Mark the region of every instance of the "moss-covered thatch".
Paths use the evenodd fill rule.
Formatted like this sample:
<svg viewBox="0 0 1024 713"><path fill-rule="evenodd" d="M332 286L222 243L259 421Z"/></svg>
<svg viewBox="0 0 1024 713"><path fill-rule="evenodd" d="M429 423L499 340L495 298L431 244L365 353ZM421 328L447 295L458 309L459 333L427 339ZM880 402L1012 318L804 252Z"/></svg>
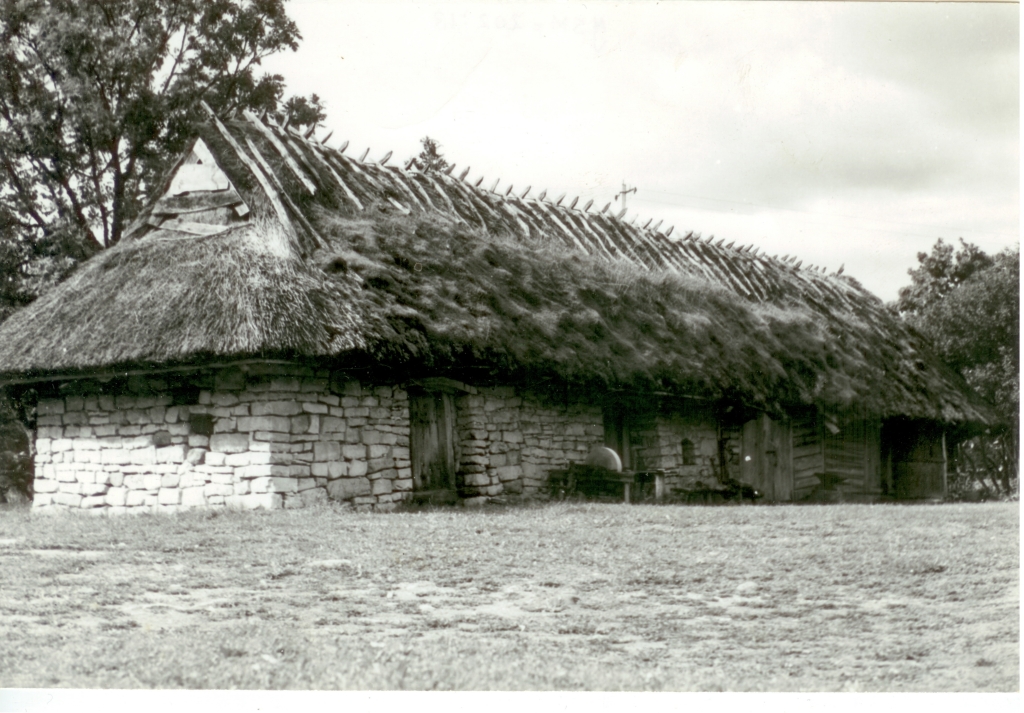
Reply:
<svg viewBox="0 0 1024 713"><path fill-rule="evenodd" d="M317 222L332 246L316 256L327 269L344 275L359 274L366 285L359 298L360 309L386 319L386 331L368 337L368 347L384 357L443 372L462 372L474 364L522 380L557 375L561 380L716 398L729 397L778 412L800 403L852 409L883 416L898 414L955 421L983 418L984 408L959 382L959 376L916 347L917 338L889 315L890 324L835 321L803 304L781 305L751 301L705 279L663 271L645 270L626 260L610 261L552 244L498 236L430 216L385 215L349 220L324 212Z"/></svg>
<svg viewBox="0 0 1024 713"><path fill-rule="evenodd" d="M90 259L64 283L0 325L0 363L6 373L42 373L115 366L173 363L242 355L331 355L363 346L363 323L352 307L351 288L277 249L263 230L247 226L220 235L193 238L163 237L157 232L142 240L125 242Z"/></svg>
<svg viewBox="0 0 1024 713"><path fill-rule="evenodd" d="M455 178L360 162L251 117L225 124L212 119L201 136L254 216L248 224L209 237L185 237L162 228L155 203L121 244L90 261L68 281L0 326L0 373L20 375L254 356L352 360L397 370L397 377L445 373L498 380L561 382L729 399L776 411L809 404L858 410L868 415L928 418L951 423L989 423L989 411L958 376L934 357L925 342L854 281L732 247L627 224L615 218L540 199L496 195Z"/></svg>

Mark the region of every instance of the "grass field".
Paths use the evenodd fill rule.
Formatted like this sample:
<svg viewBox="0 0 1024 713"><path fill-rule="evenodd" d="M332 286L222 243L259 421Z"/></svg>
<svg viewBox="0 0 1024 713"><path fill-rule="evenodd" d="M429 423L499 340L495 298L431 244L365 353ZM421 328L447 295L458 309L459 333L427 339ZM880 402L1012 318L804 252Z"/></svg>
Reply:
<svg viewBox="0 0 1024 713"><path fill-rule="evenodd" d="M229 512L113 518L31 516L26 510L0 510L0 687L637 690L830 691L1017 691L1019 683L1019 512L1017 504L690 507L560 504L522 508L359 514L332 508L276 512Z"/></svg>

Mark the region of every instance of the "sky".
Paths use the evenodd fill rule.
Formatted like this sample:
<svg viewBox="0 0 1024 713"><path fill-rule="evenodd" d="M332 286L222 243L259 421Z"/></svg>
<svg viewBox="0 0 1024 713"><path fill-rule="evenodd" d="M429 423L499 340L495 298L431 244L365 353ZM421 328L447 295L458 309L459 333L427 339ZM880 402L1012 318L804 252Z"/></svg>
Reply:
<svg viewBox="0 0 1024 713"><path fill-rule="evenodd" d="M894 300L919 252L929 251L937 239L965 239L992 253L1019 242L1019 5L989 3L845 3L612 0L482 1L475 2L290 0L286 8L304 36L299 50L265 59L264 69L285 76L290 94L318 94L325 105L331 146L350 140L348 153L374 160L393 150L396 163L418 154L422 136L435 138L457 173L470 166L468 180L525 190L592 199L598 211L626 185L637 189L626 197L627 218L663 220L680 234L693 231L834 269L842 267L883 300Z"/></svg>

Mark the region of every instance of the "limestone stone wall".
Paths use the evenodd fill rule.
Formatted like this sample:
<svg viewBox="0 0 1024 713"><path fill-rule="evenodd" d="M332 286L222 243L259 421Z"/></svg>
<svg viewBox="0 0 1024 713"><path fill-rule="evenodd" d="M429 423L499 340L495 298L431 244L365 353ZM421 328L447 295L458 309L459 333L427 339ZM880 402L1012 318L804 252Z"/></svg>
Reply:
<svg viewBox="0 0 1024 713"><path fill-rule="evenodd" d="M667 470L666 485L670 493L673 488L691 490L702 487L716 489L720 486L716 473L716 462L718 458L718 436L716 423L709 418L696 415L674 414L661 414L647 419L633 428L630 441L635 445L635 470ZM684 439L692 449L692 463L686 463L684 457Z"/></svg>
<svg viewBox="0 0 1024 713"><path fill-rule="evenodd" d="M195 374L185 383L170 384L159 379L136 379L117 394L88 392L111 387L86 381L74 386L83 393L39 400L37 410L35 507L39 509L82 509L112 512L229 506L248 508L301 507L329 497L364 508L388 509L412 490L408 398L403 389L390 386L363 388L358 382L335 378L327 371L266 365Z"/></svg>
<svg viewBox="0 0 1024 713"><path fill-rule="evenodd" d="M603 425L601 407L583 403L559 404L531 392L518 395L512 387L480 388L476 394L464 395L456 400L460 461L459 468L464 495L475 498L508 494L536 495L546 488L548 471L567 467L569 463L583 461L592 447L603 443Z"/></svg>

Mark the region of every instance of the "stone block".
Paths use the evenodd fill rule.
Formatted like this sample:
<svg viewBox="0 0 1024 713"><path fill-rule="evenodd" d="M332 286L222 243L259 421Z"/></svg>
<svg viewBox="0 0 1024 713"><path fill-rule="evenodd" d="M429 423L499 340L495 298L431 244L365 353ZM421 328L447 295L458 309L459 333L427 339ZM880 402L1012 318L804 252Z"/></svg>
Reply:
<svg viewBox="0 0 1024 713"><path fill-rule="evenodd" d="M208 449L210 445L210 438L209 436L194 434L189 434L187 437L187 443L190 448L195 448Z"/></svg>
<svg viewBox="0 0 1024 713"><path fill-rule="evenodd" d="M302 410L307 413L321 415L325 415L329 413L329 409L326 404L311 402L302 402Z"/></svg>
<svg viewBox="0 0 1024 713"><path fill-rule="evenodd" d="M463 475L467 486L476 487L486 486L490 484L490 478L486 472L480 472L476 473L467 473Z"/></svg>
<svg viewBox="0 0 1024 713"><path fill-rule="evenodd" d="M37 415L39 416L60 415L65 413L65 404L63 400L40 400L37 405Z"/></svg>
<svg viewBox="0 0 1024 713"><path fill-rule="evenodd" d="M336 461L342 459L342 449L340 443L327 441L314 443L314 460L319 462L330 461Z"/></svg>
<svg viewBox="0 0 1024 713"><path fill-rule="evenodd" d="M370 495L372 490L371 481L367 478L353 478L349 477L336 479L328 482L327 487L327 491L330 498L336 500L346 500L354 497Z"/></svg>
<svg viewBox="0 0 1024 713"><path fill-rule="evenodd" d="M231 484L209 483L203 486L203 492L207 497L214 496L230 496L234 494L234 488Z"/></svg>
<svg viewBox="0 0 1024 713"><path fill-rule="evenodd" d="M145 489L152 491L158 490L161 486L162 479L162 475L157 473L148 473L142 476Z"/></svg>
<svg viewBox="0 0 1024 713"><path fill-rule="evenodd" d="M128 488L120 487L116 487L108 490L105 496L106 504L113 507L126 506L127 498L129 492Z"/></svg>
<svg viewBox="0 0 1024 713"><path fill-rule="evenodd" d="M233 433L240 429L238 429L237 419L233 418L219 417L220 418L215 418L212 429L212 434L225 433Z"/></svg>
<svg viewBox="0 0 1024 713"><path fill-rule="evenodd" d="M263 431L279 433L289 433L290 429L290 419L282 416L254 416L252 417L243 417L238 419L238 430L246 432Z"/></svg>
<svg viewBox="0 0 1024 713"><path fill-rule="evenodd" d="M58 438L51 441L52 445L52 452L64 452L72 449L74 445L74 441L71 439Z"/></svg>
<svg viewBox="0 0 1024 713"><path fill-rule="evenodd" d="M298 434L311 433L312 419L314 418L308 414L303 414L301 415L291 417L289 432L293 434Z"/></svg>
<svg viewBox="0 0 1024 713"><path fill-rule="evenodd" d="M369 472L368 462L364 460L355 460L348 463L348 475L353 477L364 476Z"/></svg>
<svg viewBox="0 0 1024 713"><path fill-rule="evenodd" d="M280 400L276 401L255 402L251 405L250 412L252 416L276 415L283 416L290 416L299 414L303 412L303 405L299 402L295 400Z"/></svg>
<svg viewBox="0 0 1024 713"><path fill-rule="evenodd" d="M320 462L311 464L311 474L314 476L323 477L327 477L329 473L329 464L325 462Z"/></svg>
<svg viewBox="0 0 1024 713"><path fill-rule="evenodd" d="M79 506L84 509L89 508L87 509L102 507L106 505L105 495L91 495L83 498Z"/></svg>
<svg viewBox="0 0 1024 713"><path fill-rule="evenodd" d="M34 492L50 493L57 492L59 488L59 484L58 481L51 479L42 479L38 478L34 478L33 487Z"/></svg>
<svg viewBox="0 0 1024 713"><path fill-rule="evenodd" d="M70 441L72 450L77 453L79 452L98 451L104 448L104 446L111 447L121 447L122 443L119 439L116 443L106 443L96 439L90 438L76 438ZM63 449L55 449L56 450L65 450Z"/></svg>
<svg viewBox="0 0 1024 713"><path fill-rule="evenodd" d="M283 465L255 464L236 469L236 473L242 478L277 477L287 477L289 474L288 466Z"/></svg>
<svg viewBox="0 0 1024 713"><path fill-rule="evenodd" d="M161 488L175 488L179 486L181 476L176 473L166 473L161 476Z"/></svg>
<svg viewBox="0 0 1024 713"><path fill-rule="evenodd" d="M156 455L157 463L183 463L187 455L188 447L182 444L157 448Z"/></svg>
<svg viewBox="0 0 1024 713"><path fill-rule="evenodd" d="M383 458L373 459L367 461L368 472L372 474L391 468L394 464L394 458L384 457Z"/></svg>
<svg viewBox="0 0 1024 713"><path fill-rule="evenodd" d="M217 433L210 437L210 447L211 453L207 458L207 462L210 462L210 457L215 453L239 453L248 450L249 446L249 438L248 434L242 433Z"/></svg>
<svg viewBox="0 0 1024 713"><path fill-rule="evenodd" d="M389 494L393 491L392 480L384 478L372 481L372 487L371 494L376 495Z"/></svg>
<svg viewBox="0 0 1024 713"><path fill-rule="evenodd" d="M302 492L316 486L316 480L311 477L306 478L301 478L297 479L296 484L296 488L297 492Z"/></svg>
<svg viewBox="0 0 1024 713"><path fill-rule="evenodd" d="M205 474L193 471L188 471L180 475L178 487L183 488L200 487L206 485L206 478Z"/></svg>
<svg viewBox="0 0 1024 713"><path fill-rule="evenodd" d="M89 483L80 483L79 492L84 495L91 496L104 494L108 491L108 486L102 483L93 482Z"/></svg>
<svg viewBox="0 0 1024 713"><path fill-rule="evenodd" d="M129 451L124 449L117 448L113 449L104 449L102 453L102 463L113 465L126 465L131 463L131 456Z"/></svg>
<svg viewBox="0 0 1024 713"><path fill-rule="evenodd" d="M176 505L180 504L181 490L175 487L170 487L168 488L161 488L158 493L158 504L163 505Z"/></svg>
<svg viewBox="0 0 1024 713"><path fill-rule="evenodd" d="M413 480L410 478L400 478L392 481L393 490L397 492L405 492L413 490Z"/></svg>
<svg viewBox="0 0 1024 713"><path fill-rule="evenodd" d="M342 453L345 458L351 460L358 460L365 459L367 455L366 445L346 444L342 446Z"/></svg>
<svg viewBox="0 0 1024 713"><path fill-rule="evenodd" d="M130 455L131 463L137 465L152 465L156 463L157 451L155 447L149 446L151 447L141 448L130 451Z"/></svg>
<svg viewBox="0 0 1024 713"><path fill-rule="evenodd" d="M368 446L368 454L369 458L380 458L389 455L390 447L382 444L376 444Z"/></svg>
<svg viewBox="0 0 1024 713"><path fill-rule="evenodd" d="M227 456L224 452L215 452L211 451L206 453L204 461L205 465L216 467L225 465Z"/></svg>
<svg viewBox="0 0 1024 713"><path fill-rule="evenodd" d="M285 432L255 431L252 435L253 441L261 441L275 443L291 443L295 437Z"/></svg>
<svg viewBox="0 0 1024 713"><path fill-rule="evenodd" d="M243 452L239 453L227 454L223 461L224 465L231 467L248 466L251 462L251 454L248 452Z"/></svg>
<svg viewBox="0 0 1024 713"><path fill-rule="evenodd" d="M323 416L320 420L320 431L322 434L335 433L344 433L348 427L345 419L333 416Z"/></svg>
<svg viewBox="0 0 1024 713"><path fill-rule="evenodd" d="M333 461L327 464L327 477L334 478L344 477L352 474L348 463L341 461ZM365 476L365 472L361 474Z"/></svg>
<svg viewBox="0 0 1024 713"><path fill-rule="evenodd" d="M327 501L328 497L326 490L323 488L315 488L302 491L298 494L298 498L302 500L307 507L324 503Z"/></svg>
<svg viewBox="0 0 1024 713"><path fill-rule="evenodd" d="M292 493L297 492L297 479L289 477L272 477L267 480L266 492L287 493ZM255 483L264 479L258 479L253 481L254 487ZM258 492L257 488L253 487L253 492Z"/></svg>
<svg viewBox="0 0 1024 713"><path fill-rule="evenodd" d="M58 492L52 495L52 502L57 504L75 508L79 507L83 499L82 495L76 493Z"/></svg>
<svg viewBox="0 0 1024 713"><path fill-rule="evenodd" d="M129 507L136 507L146 504L147 496L146 492L142 490L129 490L126 497L125 505Z"/></svg>
<svg viewBox="0 0 1024 713"><path fill-rule="evenodd" d="M181 505L187 507L201 507L206 505L206 500L203 486L185 488L181 489Z"/></svg>
<svg viewBox="0 0 1024 713"><path fill-rule="evenodd" d="M242 496L243 500L243 506L248 509L279 509L283 507L283 498L281 494L277 493L254 493Z"/></svg>

